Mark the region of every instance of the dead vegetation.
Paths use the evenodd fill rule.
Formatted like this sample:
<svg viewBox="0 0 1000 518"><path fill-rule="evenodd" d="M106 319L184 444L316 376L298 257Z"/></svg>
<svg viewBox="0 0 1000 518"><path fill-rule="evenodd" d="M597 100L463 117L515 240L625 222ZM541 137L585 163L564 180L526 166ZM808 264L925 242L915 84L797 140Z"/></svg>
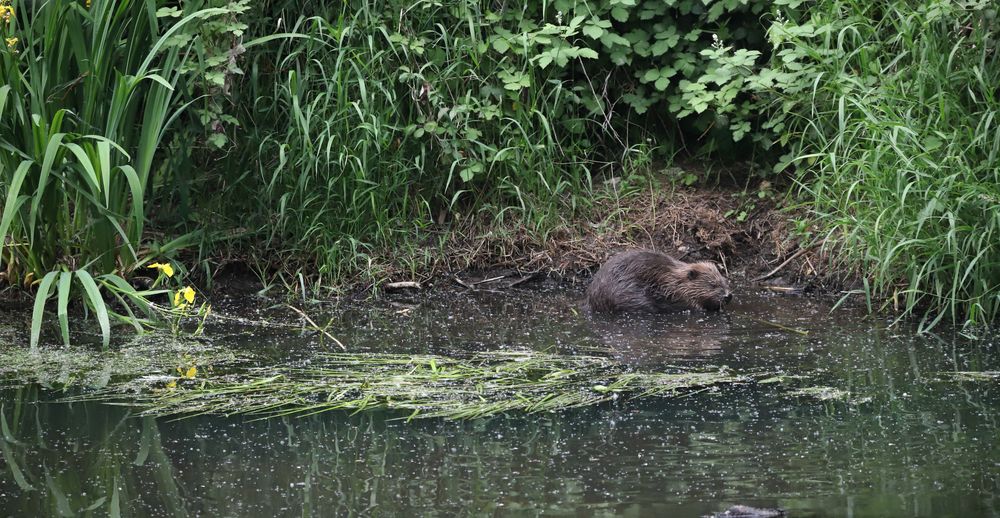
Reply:
<svg viewBox="0 0 1000 518"><path fill-rule="evenodd" d="M821 244L813 243L807 232L793 232L795 213L782 212L773 199L756 200L750 205L737 190L691 188L674 190L649 190L621 197L602 196L595 201L587 216L563 222L546 231L532 231L514 216L499 220L486 216L470 218L451 223L449 238L443 248L424 252L425 260L416 267L400 265L398 249L387 249L373 255L371 268L379 274L370 278L364 289L387 282L426 281L463 272L475 283L500 275L520 283L529 274L538 277L546 275L569 281L585 280L604 261L615 252L631 248L653 249L687 260L711 260L717 262L737 282L827 290L843 285L847 276L835 267Z"/></svg>

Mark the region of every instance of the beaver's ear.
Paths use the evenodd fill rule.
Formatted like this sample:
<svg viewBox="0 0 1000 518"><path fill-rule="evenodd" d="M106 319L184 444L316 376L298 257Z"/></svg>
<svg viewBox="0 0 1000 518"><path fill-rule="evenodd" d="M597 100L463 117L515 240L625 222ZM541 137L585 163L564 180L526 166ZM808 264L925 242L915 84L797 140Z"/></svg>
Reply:
<svg viewBox="0 0 1000 518"><path fill-rule="evenodd" d="M690 268L687 273L687 278L690 280L694 280L698 278L699 274L698 270L694 268Z"/></svg>

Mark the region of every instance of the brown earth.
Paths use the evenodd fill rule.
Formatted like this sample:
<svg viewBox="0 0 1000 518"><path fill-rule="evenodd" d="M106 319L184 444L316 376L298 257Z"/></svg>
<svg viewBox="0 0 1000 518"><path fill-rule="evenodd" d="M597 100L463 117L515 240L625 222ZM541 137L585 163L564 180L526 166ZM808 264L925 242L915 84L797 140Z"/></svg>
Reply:
<svg viewBox="0 0 1000 518"><path fill-rule="evenodd" d="M402 270L393 252L372 255L372 267L384 281L361 283L361 292L400 281L432 282L443 279L473 285L489 278L499 285L517 284L531 279L552 278L573 282L586 282L601 263L616 252L632 248L656 249L686 261L715 260L731 280L741 286L754 285L770 286L777 291L781 289L828 292L843 289L854 276L835 263L823 245L809 242L808 228L798 232L793 221L801 217L800 213L780 210L776 201L770 198L748 200L742 190L719 188L684 188L677 190L650 190L623 198L604 196L597 200L587 219L565 223L544 235L526 230L519 222L471 221L454 231L444 253L428 254L431 258L417 269ZM737 218L741 211L746 211L745 218Z"/></svg>

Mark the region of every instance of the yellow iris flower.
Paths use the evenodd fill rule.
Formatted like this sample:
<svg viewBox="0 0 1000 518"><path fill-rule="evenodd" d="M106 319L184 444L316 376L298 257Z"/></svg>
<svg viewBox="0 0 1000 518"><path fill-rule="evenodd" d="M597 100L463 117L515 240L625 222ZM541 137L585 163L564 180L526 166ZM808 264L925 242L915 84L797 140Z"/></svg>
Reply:
<svg viewBox="0 0 1000 518"><path fill-rule="evenodd" d="M152 263L146 267L152 269L157 269L168 277L172 277L174 273L172 265L168 263Z"/></svg>
<svg viewBox="0 0 1000 518"><path fill-rule="evenodd" d="M173 299L173 303L175 307L181 308L185 307L189 304L193 303L195 298L195 291L189 286L176 292ZM187 302L182 304L182 299Z"/></svg>

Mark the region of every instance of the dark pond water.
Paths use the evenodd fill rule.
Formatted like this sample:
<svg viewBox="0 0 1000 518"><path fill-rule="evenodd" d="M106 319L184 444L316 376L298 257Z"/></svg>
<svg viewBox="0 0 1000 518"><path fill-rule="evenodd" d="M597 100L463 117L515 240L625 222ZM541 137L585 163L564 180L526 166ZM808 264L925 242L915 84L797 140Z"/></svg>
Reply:
<svg viewBox="0 0 1000 518"><path fill-rule="evenodd" d="M951 517L1000 516L1000 381L957 381L949 371L1000 371L1000 352L996 340L967 338L952 333L918 336L911 329L845 309L830 312L831 301L747 294L725 313L594 321L577 312L578 291L524 291L441 294L397 299L378 308L340 307L313 316L334 319L330 330L352 350L453 354L475 350L532 348L570 354L610 348L614 357L643 371L669 365L698 367L727 366L737 372L772 372L809 377L782 383L745 385L669 399L622 400L595 407L542 415L513 415L467 421L426 420L407 423L388 413L334 414L262 420L205 416L177 420L142 418L123 406L55 402L61 395L30 384L0 391L3 420L0 501L2 516L400 516L404 515L701 516L738 504L785 508L791 517L892 516ZM225 324L207 329L212 340L260 352L277 362L328 346L314 334ZM845 400L791 395L795 387L829 387L850 394ZM222 307L220 313L246 317L255 313Z"/></svg>

